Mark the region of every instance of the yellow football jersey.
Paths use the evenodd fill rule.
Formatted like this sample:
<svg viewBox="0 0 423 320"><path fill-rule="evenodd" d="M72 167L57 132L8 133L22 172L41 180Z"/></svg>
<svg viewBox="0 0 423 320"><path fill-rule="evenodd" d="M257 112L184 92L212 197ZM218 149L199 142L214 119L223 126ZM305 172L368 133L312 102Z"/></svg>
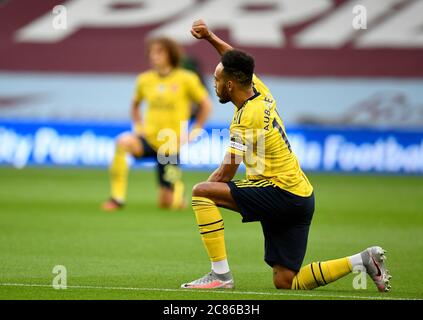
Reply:
<svg viewBox="0 0 423 320"><path fill-rule="evenodd" d="M137 103L144 101L146 102L146 109L144 114L143 125L145 138L153 148L157 151L161 145L169 142L165 131L161 132L165 134L161 138L159 135L160 130L165 129L173 130L176 134L178 145L173 148L174 154L179 148L180 126L182 121L188 121L190 117L191 107L191 102L200 103L208 94L207 89L203 86L198 76L193 72L188 70L177 68L172 71L166 76L159 75L156 71L152 70L142 73L137 78L134 98Z"/></svg>
<svg viewBox="0 0 423 320"><path fill-rule="evenodd" d="M246 101L242 107L236 110L230 128L230 141L229 152L242 156L247 172L247 180L254 180L267 179L277 186L294 194L305 197L311 195L313 188L300 166L297 157L293 153L286 134L284 125L276 109L276 103L269 90L260 79L253 75L253 82L255 95Z"/></svg>

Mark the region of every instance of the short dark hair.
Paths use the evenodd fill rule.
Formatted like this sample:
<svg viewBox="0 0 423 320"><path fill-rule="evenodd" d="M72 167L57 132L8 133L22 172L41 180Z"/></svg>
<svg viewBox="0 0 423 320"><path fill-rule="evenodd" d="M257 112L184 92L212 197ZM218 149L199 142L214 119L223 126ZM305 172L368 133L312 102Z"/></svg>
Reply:
<svg viewBox="0 0 423 320"><path fill-rule="evenodd" d="M221 62L224 68L223 70L226 75L232 78L240 84L244 86L251 85L255 65L254 58L248 54L242 51L238 50L231 50L224 53L221 58Z"/></svg>
<svg viewBox="0 0 423 320"><path fill-rule="evenodd" d="M149 51L152 45L156 43L160 44L164 47L167 52L169 56L169 61L172 66L172 67L176 68L177 67L181 64L182 57L183 55L183 51L180 45L174 40L170 38L166 37L158 37L154 38L151 38L147 40L147 51Z"/></svg>

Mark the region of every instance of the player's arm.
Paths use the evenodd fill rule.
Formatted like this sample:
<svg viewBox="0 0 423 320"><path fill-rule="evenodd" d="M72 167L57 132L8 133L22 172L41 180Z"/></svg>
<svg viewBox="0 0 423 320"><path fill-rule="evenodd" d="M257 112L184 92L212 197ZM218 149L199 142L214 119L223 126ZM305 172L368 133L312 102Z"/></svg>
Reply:
<svg viewBox="0 0 423 320"><path fill-rule="evenodd" d="M228 151L225 155L224 159L219 168L214 171L210 176L207 181L210 182L228 182L232 180L235 175L242 160L242 157L233 153L229 152Z"/></svg>
<svg viewBox="0 0 423 320"><path fill-rule="evenodd" d="M240 164L243 160L249 147L247 146L254 144L254 136L251 129L258 128L258 124L256 122L256 113L250 113L244 110L245 114L240 120L240 123L236 124L232 123L230 130L230 143L222 163L217 170L212 173L208 180L210 182L228 182L233 179Z"/></svg>
<svg viewBox="0 0 423 320"><path fill-rule="evenodd" d="M203 129L204 126L207 120L212 109L212 103L208 95L202 99L198 104L199 110L196 116L195 121L191 130L189 140L192 141L198 135L200 130Z"/></svg>
<svg viewBox="0 0 423 320"><path fill-rule="evenodd" d="M138 136L142 136L143 135L143 131L142 118L140 111L140 107L142 103L144 97L142 91L142 86L143 88L142 82L143 76L141 75L137 77L133 98L131 104L130 115L132 122L132 129L134 133Z"/></svg>
<svg viewBox="0 0 423 320"><path fill-rule="evenodd" d="M195 21L192 26L191 33L195 38L200 39L204 39L208 41L218 52L221 56L222 55L226 52L234 49L233 47L221 39L213 33L202 19Z"/></svg>
<svg viewBox="0 0 423 320"><path fill-rule="evenodd" d="M143 134L143 130L142 119L140 112L140 106L142 101L138 100L134 98L132 101L131 106L130 114L132 122L133 127L133 131L136 135L140 135L139 136Z"/></svg>

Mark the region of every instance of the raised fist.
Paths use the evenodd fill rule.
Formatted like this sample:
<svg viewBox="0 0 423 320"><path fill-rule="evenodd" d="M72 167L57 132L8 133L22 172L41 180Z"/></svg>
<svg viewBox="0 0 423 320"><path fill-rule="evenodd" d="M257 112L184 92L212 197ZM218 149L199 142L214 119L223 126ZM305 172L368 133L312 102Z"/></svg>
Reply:
<svg viewBox="0 0 423 320"><path fill-rule="evenodd" d="M195 38L200 39L207 39L211 34L208 28L208 27L202 19L199 19L194 22L192 26L191 33Z"/></svg>

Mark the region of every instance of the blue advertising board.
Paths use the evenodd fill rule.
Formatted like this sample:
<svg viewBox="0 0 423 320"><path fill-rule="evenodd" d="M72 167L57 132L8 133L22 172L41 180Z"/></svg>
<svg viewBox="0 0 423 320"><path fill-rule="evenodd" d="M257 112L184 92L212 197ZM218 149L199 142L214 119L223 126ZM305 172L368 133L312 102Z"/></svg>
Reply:
<svg viewBox="0 0 423 320"><path fill-rule="evenodd" d="M361 128L351 128L312 126L292 126L287 128L288 138L304 170L311 171L344 172L369 172L423 174L423 131L409 130L388 130ZM120 133L131 130L129 123L53 122L8 121L2 120L0 124L0 165L11 165L20 168L30 165L73 166L93 166L106 167L110 164L114 151L115 139ZM228 130L221 126L209 125L204 134L195 141L183 147L181 153L181 162L184 167L191 168L208 169L216 167L222 159L228 143ZM139 161L129 158L134 166L148 166L153 164L152 158Z"/></svg>

